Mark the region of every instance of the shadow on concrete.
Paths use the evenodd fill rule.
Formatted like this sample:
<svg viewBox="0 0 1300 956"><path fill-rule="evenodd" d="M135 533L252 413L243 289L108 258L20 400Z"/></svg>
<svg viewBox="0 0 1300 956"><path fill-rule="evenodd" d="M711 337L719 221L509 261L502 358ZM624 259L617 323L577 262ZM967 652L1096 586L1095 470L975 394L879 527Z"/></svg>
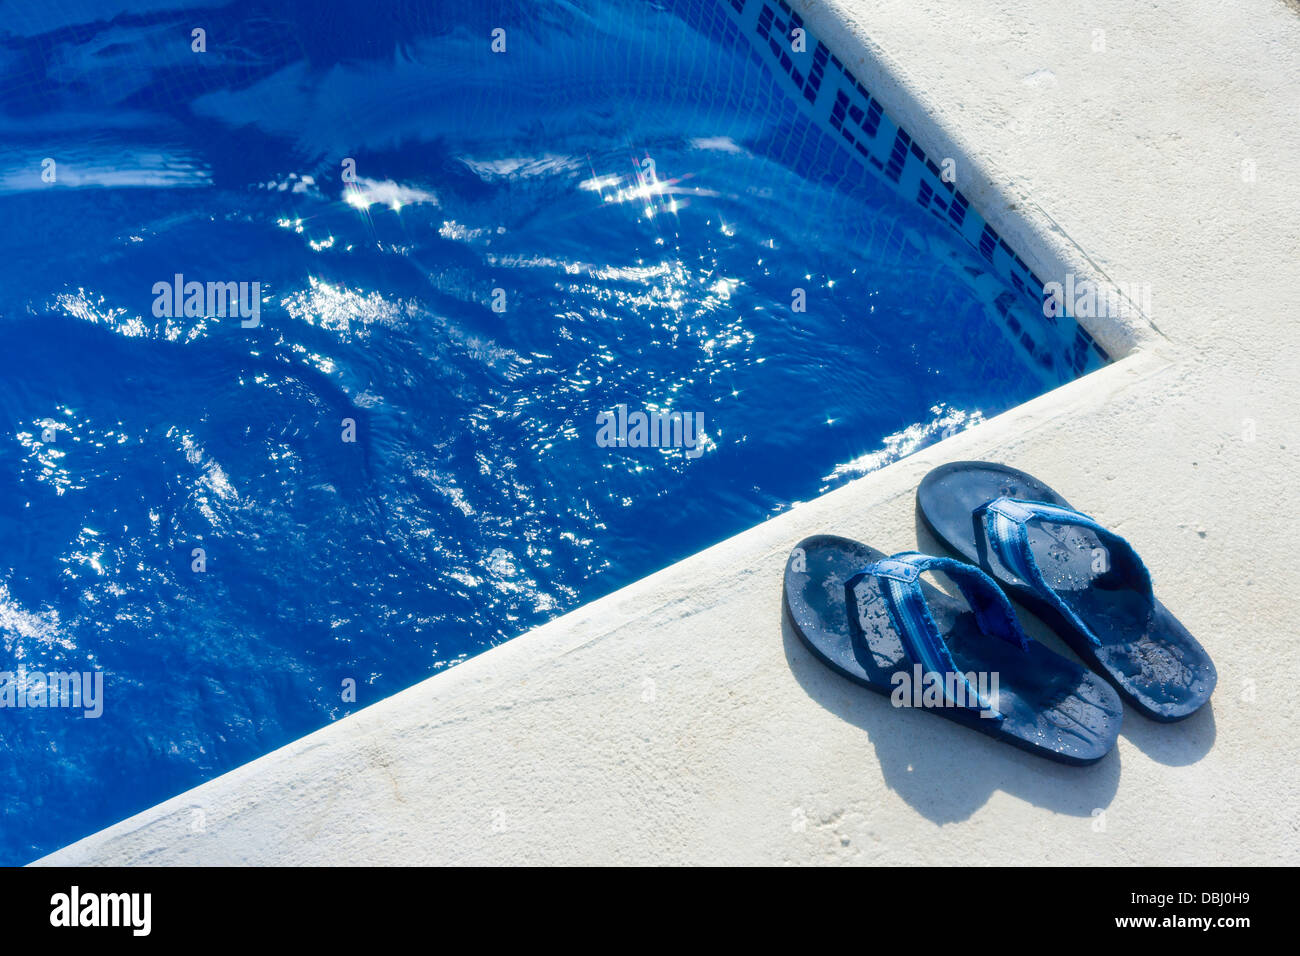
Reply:
<svg viewBox="0 0 1300 956"><path fill-rule="evenodd" d="M1167 766L1185 766L1196 762L1208 753L1217 738L1212 701L1186 720L1170 724L1150 720L1126 704L1121 735L1135 745L1150 759ZM1081 663L1080 658L1040 619L1013 599L1012 603L1023 627L1031 637L1070 660ZM917 550L931 554L950 554L925 527L918 513L916 520Z"/></svg>
<svg viewBox="0 0 1300 956"><path fill-rule="evenodd" d="M997 789L1058 813L1087 818L1097 809L1105 809L1116 793L1120 772L1119 754L1114 752L1090 767L1075 767L1052 763L925 711L895 708L887 699L832 672L805 648L783 612L781 623L786 658L795 677L811 698L836 716L862 729L876 753L886 784L926 818L940 825L968 819Z"/></svg>
<svg viewBox="0 0 1300 956"><path fill-rule="evenodd" d="M1193 715L1176 723L1162 723L1148 719L1127 707L1121 734L1142 751L1144 755L1159 763L1170 766L1185 766L1197 762L1213 747L1217 732L1212 700Z"/></svg>

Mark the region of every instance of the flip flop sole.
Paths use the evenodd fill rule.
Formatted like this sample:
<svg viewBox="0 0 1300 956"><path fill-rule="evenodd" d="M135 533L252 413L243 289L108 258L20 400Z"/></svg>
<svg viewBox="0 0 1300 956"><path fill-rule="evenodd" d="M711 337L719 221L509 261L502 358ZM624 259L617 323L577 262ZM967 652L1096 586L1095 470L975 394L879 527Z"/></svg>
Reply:
<svg viewBox="0 0 1300 956"><path fill-rule="evenodd" d="M986 718L967 708L928 705L926 709L1023 750L1063 763L1077 765L1096 763L1114 747L1122 719L1122 704L1110 685L1080 665L1031 640L1028 652L980 631L967 602L921 582L932 615L960 671L997 679L997 709L1006 716L1001 720ZM787 563L784 582L784 608L798 637L816 658L841 676L890 698L899 706L916 706L916 669L894 627L875 578L864 579L857 591L856 627L851 626L844 582L886 554L850 539L821 534L798 543Z"/></svg>
<svg viewBox="0 0 1300 956"><path fill-rule="evenodd" d="M1106 572L1107 549L1092 530L1040 521L1028 525L1030 547L1047 580L1072 606L1098 637L1102 646L1093 645L1084 633L1035 587L1002 563L990 547L979 549L977 536L985 533L974 517L975 509L994 498L1004 496L1073 508L1071 504L1039 479L1009 466L986 462L953 462L934 469L919 483L916 506L925 526L945 548L990 574L1011 597L1042 619L1092 668L1106 678L1137 711L1154 720L1168 722L1187 718L1207 702L1217 682L1217 674L1209 655L1179 621L1157 600L1151 606L1138 592L1097 585Z"/></svg>

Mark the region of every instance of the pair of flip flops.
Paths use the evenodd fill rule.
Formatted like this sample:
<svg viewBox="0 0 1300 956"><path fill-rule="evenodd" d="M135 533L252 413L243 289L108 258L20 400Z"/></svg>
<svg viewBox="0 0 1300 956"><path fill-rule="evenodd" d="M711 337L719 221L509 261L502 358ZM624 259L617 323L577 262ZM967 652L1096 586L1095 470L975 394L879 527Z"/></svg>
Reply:
<svg viewBox="0 0 1300 956"><path fill-rule="evenodd" d="M921 706L1020 748L1067 764L1091 764L1113 748L1122 721L1122 699L1148 718L1169 722L1188 717L1208 700L1218 679L1213 663L1201 645L1153 595L1150 575L1134 549L1122 538L1075 509L1046 484L1019 470L987 462L954 462L930 471L917 490L918 510L928 530L958 559L905 552L891 556L849 539L820 534L798 543L786 565L784 604L797 635L818 658L842 676L893 698L898 706ZM1085 663L1071 661L1026 636L1007 597L1012 597L1048 624ZM925 572L943 572L956 586L960 596L947 594L920 579Z"/></svg>

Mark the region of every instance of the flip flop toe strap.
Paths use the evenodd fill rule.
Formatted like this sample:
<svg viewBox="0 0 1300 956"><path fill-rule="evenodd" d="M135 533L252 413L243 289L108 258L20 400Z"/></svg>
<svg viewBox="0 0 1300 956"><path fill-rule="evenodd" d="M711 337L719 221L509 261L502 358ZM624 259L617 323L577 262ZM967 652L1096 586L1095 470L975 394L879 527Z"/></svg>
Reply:
<svg viewBox="0 0 1300 956"><path fill-rule="evenodd" d="M1049 584L1033 553L1029 540L1028 523L1035 519L1089 530L1096 534L1106 548L1109 559L1108 571L1118 574L1137 584L1139 589L1149 600L1153 600L1150 575L1137 553L1126 540L1103 526L1090 517L1072 509L1040 502L1004 497L994 498L975 510L975 522L983 528L983 534L976 534L982 552L986 538L1001 562L1068 618L1094 646L1100 646L1100 641L1071 605Z"/></svg>
<svg viewBox="0 0 1300 956"><path fill-rule="evenodd" d="M906 653L928 674L936 675L950 703L989 714L998 720L1004 717L957 667L932 615L920 582L920 575L927 570L943 571L957 585L974 612L978 626L983 633L1028 650L1028 640L1008 600L995 582L978 568L960 561L912 552L904 552L873 563L845 583L847 607L857 609L857 587L867 577L879 578L882 597ZM958 685L964 690L964 701L954 701L948 690Z"/></svg>

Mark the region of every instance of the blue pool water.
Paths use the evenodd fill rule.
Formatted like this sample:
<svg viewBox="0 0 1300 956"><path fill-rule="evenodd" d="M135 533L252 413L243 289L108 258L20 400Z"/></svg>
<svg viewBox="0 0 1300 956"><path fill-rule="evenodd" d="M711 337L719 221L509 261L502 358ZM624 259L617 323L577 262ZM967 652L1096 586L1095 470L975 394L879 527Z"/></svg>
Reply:
<svg viewBox="0 0 1300 956"><path fill-rule="evenodd" d="M166 0L117 5L102 1L9 4L0 43L0 671L103 671L103 716L65 709L0 708L0 863L25 862L227 770L941 436L1029 399L1077 373L1067 363L1030 362L1007 342L1005 291L974 251L823 134L799 132L800 106L729 27L724 2L242 3L220 8ZM702 415L699 449L602 447L596 416L617 406ZM155 284L186 281L258 283L259 325L246 329L239 316L155 315ZM192 50L192 29L206 30L206 52ZM1023 324L1034 323L1032 302L1014 307Z"/></svg>

